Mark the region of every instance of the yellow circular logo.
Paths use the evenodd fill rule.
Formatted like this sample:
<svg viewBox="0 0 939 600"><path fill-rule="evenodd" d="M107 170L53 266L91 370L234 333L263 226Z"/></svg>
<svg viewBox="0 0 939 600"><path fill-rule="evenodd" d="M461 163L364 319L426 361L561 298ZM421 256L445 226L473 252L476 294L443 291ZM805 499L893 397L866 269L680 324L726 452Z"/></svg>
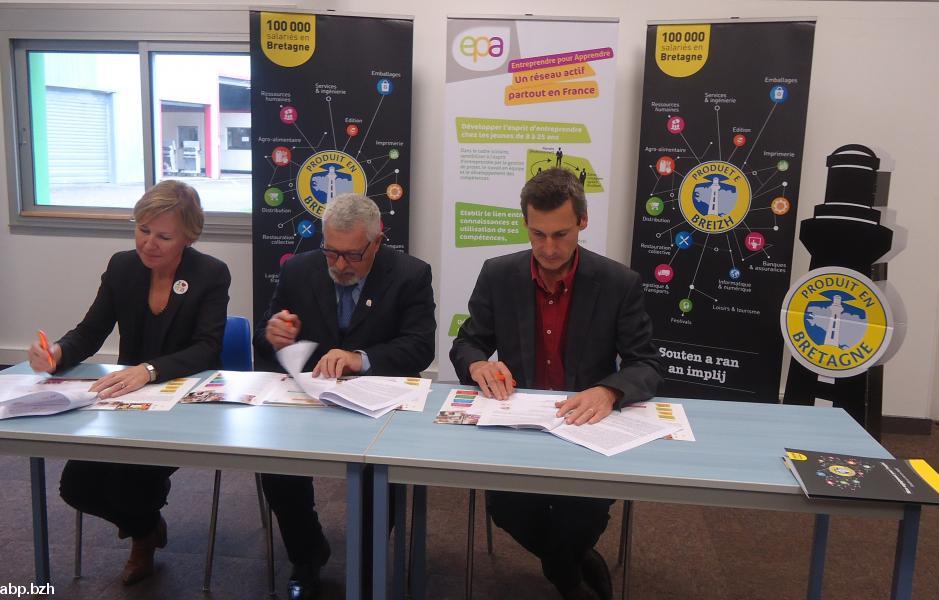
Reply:
<svg viewBox="0 0 939 600"><path fill-rule="evenodd" d="M787 451L787 455L790 460L803 461L807 461L807 456L801 453L792 451Z"/></svg>
<svg viewBox="0 0 939 600"><path fill-rule="evenodd" d="M848 466L840 465L834 465L829 467L829 471L834 474L845 477L852 477L856 475L856 471Z"/></svg>
<svg viewBox="0 0 939 600"><path fill-rule="evenodd" d="M811 271L802 277L791 287L784 300L780 316L780 324L784 339L793 357L808 369L824 377L840 378L853 376L862 373L875 364L887 350L893 330L892 314L882 291L869 278L855 271L839 267L825 267Z"/></svg>
<svg viewBox="0 0 939 600"><path fill-rule="evenodd" d="M679 193L681 213L694 228L707 233L720 233L732 230L742 222L750 207L751 193L749 182L741 170L732 164L721 161L711 161L700 164L689 171L682 180Z"/></svg>
<svg viewBox="0 0 939 600"><path fill-rule="evenodd" d="M366 194L367 182L362 166L351 156L336 149L317 153L307 158L301 166L297 175L296 186L301 203L307 211L317 218L321 218L328 202L336 196L345 193L353 193Z"/></svg>

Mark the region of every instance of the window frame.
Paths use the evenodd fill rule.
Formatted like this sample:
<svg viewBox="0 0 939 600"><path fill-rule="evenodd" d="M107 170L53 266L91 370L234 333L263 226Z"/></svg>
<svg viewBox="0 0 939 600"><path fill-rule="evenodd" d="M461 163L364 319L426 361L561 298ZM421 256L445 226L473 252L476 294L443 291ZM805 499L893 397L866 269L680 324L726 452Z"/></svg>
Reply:
<svg viewBox="0 0 939 600"><path fill-rule="evenodd" d="M143 140L144 190L155 184L152 81L151 74L153 55L160 53L249 54L248 8L208 10L175 6L164 8L137 6L107 8L91 5L0 5L0 87L3 109L3 133L6 144L6 174L11 232L35 235L95 235L124 237L133 228L127 208L44 206L35 204L31 117L30 113L27 52L35 51L123 52L137 54L140 62L141 117ZM202 239L245 241L251 238L251 213L206 212L206 222Z"/></svg>

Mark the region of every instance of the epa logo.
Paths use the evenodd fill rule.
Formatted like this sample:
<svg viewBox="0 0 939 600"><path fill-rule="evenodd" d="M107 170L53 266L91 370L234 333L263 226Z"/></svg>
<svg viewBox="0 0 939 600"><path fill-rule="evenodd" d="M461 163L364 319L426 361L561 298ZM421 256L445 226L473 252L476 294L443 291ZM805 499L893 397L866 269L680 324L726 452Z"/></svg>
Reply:
<svg viewBox="0 0 939 600"><path fill-rule="evenodd" d="M506 62L510 48L510 29L506 27L477 27L465 30L459 33L454 37L451 49L452 58L461 66L472 71L490 71L502 67Z"/></svg>

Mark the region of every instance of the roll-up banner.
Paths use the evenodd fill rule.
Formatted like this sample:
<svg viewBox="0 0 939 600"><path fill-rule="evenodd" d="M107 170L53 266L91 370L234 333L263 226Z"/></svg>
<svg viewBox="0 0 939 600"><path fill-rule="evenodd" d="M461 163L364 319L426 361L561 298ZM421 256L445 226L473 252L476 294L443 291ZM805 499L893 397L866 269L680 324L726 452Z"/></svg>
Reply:
<svg viewBox="0 0 939 600"><path fill-rule="evenodd" d="M591 225L579 235L583 246L605 254L611 156L618 21L528 17L498 18L450 17L447 24L445 130L440 288L439 360L440 380L455 380L455 374L447 356L454 336L467 315L467 303L484 259L521 250L529 244L519 204L519 192L527 180L541 171L555 166L572 170L585 186Z"/></svg>
<svg viewBox="0 0 939 600"><path fill-rule="evenodd" d="M254 322L262 317L279 277L280 265L295 254L320 247L323 212L331 197L348 192L367 194L381 209L386 244L406 252L408 248L410 195L409 191L413 21L409 18L356 16L252 11L250 16L252 141Z"/></svg>
<svg viewBox="0 0 939 600"><path fill-rule="evenodd" d="M778 402L783 344L778 328L779 308L789 286L801 172L815 24L813 20L790 19L765 21L667 22L649 24L647 32L635 218L631 266L643 276L647 309L654 323L654 336L667 372L660 396Z"/></svg>

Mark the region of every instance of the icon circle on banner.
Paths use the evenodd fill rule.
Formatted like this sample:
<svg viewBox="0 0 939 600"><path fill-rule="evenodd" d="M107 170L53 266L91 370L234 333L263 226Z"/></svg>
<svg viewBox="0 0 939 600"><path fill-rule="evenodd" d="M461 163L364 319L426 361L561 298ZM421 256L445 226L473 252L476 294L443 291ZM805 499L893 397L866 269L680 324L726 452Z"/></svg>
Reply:
<svg viewBox="0 0 939 600"><path fill-rule="evenodd" d="M693 238L691 232L681 230L675 233L674 242L677 247L682 250L687 249L691 247L693 243Z"/></svg>
<svg viewBox="0 0 939 600"><path fill-rule="evenodd" d="M675 160L671 157L666 155L659 158L656 162L656 170L659 175L666 176L673 174L675 167Z"/></svg>
<svg viewBox="0 0 939 600"><path fill-rule="evenodd" d="M679 206L686 221L697 230L711 234L727 232L738 226L749 211L751 198L750 184L743 172L736 166L724 161L709 161L692 168L683 179L679 189Z"/></svg>
<svg viewBox="0 0 939 600"><path fill-rule="evenodd" d="M674 269L669 265L665 263L656 266L654 270L654 278L661 283L668 283L674 278Z"/></svg>
<svg viewBox="0 0 939 600"><path fill-rule="evenodd" d="M294 124L298 119L298 113L296 107L288 105L281 108L279 115L280 120L285 124L290 125Z"/></svg>
<svg viewBox="0 0 939 600"><path fill-rule="evenodd" d="M757 252L762 250L765 246L765 237L760 233L751 231L745 236L744 243L746 249L752 252Z"/></svg>
<svg viewBox="0 0 939 600"><path fill-rule="evenodd" d="M404 191L403 187L400 184L394 183L387 185L386 194L389 199L393 201L397 201L403 197Z"/></svg>
<svg viewBox="0 0 939 600"><path fill-rule="evenodd" d="M299 170L296 180L296 187L301 203L308 212L317 218L321 218L329 199L344 193L366 194L367 183L364 171L359 163L350 155L337 150L328 150L316 153L304 161Z"/></svg>
<svg viewBox="0 0 939 600"><path fill-rule="evenodd" d="M785 296L780 313L780 325L785 343L793 357L807 369L823 377L838 378L849 377L863 373L878 362L887 350L893 333L893 319L890 306L882 290L871 279L856 271L841 267L823 267L808 272L796 281Z"/></svg>
<svg viewBox="0 0 939 600"><path fill-rule="evenodd" d="M745 145L746 141L746 137L742 134L735 134L732 139L734 146L741 147Z"/></svg>
<svg viewBox="0 0 939 600"><path fill-rule="evenodd" d="M728 275L731 280L739 280L742 274L739 268L733 267L729 270Z"/></svg>
<svg viewBox="0 0 939 600"><path fill-rule="evenodd" d="M656 196L652 196L646 201L645 206L646 211L649 215L653 216L657 216L661 214L664 210L664 203L661 198Z"/></svg>
<svg viewBox="0 0 939 600"><path fill-rule="evenodd" d="M276 187L271 187L264 191L264 201L268 206L275 207L280 206L284 200L284 195L282 190Z"/></svg>
<svg viewBox="0 0 939 600"><path fill-rule="evenodd" d="M315 234L316 230L315 223L312 221L304 219L298 222L297 227L297 234L303 238L310 238Z"/></svg>
<svg viewBox="0 0 939 600"><path fill-rule="evenodd" d="M307 62L312 56L315 50L316 30L316 15L293 13L261 12L259 16L260 24L260 40L276 40L280 42L286 41L289 35L289 43L262 43L261 46L264 56L273 63L282 67L297 67Z"/></svg>
<svg viewBox="0 0 939 600"><path fill-rule="evenodd" d="M780 172L784 172L788 170L790 165L788 161L786 160L781 160L776 164L777 168Z"/></svg>
<svg viewBox="0 0 939 600"><path fill-rule="evenodd" d="M391 94L394 90L394 83L389 79L383 78L378 80L376 84L376 88L379 94L385 96Z"/></svg>
<svg viewBox="0 0 939 600"><path fill-rule="evenodd" d="M689 298L684 298L679 301L678 306L679 310L683 313L686 314L690 313L693 309L693 301Z"/></svg>
<svg viewBox="0 0 939 600"><path fill-rule="evenodd" d="M763 234L758 231L751 231L743 240L743 245L751 252L758 252L766 246L766 238L763 237Z"/></svg>
<svg viewBox="0 0 939 600"><path fill-rule="evenodd" d="M359 133L359 129L358 125L354 124L349 124L346 128L346 132L349 137L356 137Z"/></svg>
<svg viewBox="0 0 939 600"><path fill-rule="evenodd" d="M773 199L771 203L770 207L773 213L779 216L784 215L788 213L791 207L791 202L786 198L781 196Z"/></svg>
<svg viewBox="0 0 939 600"><path fill-rule="evenodd" d="M290 164L292 157L292 151L287 146L276 146L271 153L271 159L274 164L280 167L286 166Z"/></svg>
<svg viewBox="0 0 939 600"><path fill-rule="evenodd" d="M787 87L783 85L776 85L771 88L769 94L771 99L774 103L779 104L785 102L788 98L789 93Z"/></svg>
<svg viewBox="0 0 939 600"><path fill-rule="evenodd" d="M675 135L682 133L685 127L685 120L681 117L676 116L668 118L666 126L668 132Z"/></svg>
<svg viewBox="0 0 939 600"><path fill-rule="evenodd" d="M388 155L390 159L395 160L399 158L400 156L400 152L397 148L393 148L389 151Z"/></svg>

